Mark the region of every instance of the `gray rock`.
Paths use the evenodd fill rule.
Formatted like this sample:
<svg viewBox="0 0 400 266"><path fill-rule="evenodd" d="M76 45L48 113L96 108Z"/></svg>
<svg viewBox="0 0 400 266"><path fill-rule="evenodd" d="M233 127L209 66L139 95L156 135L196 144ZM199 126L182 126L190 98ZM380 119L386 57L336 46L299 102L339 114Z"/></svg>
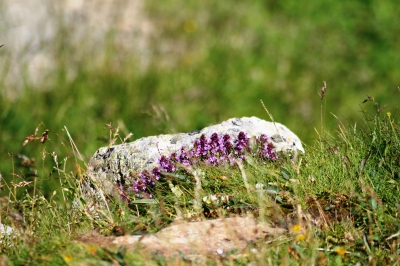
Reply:
<svg viewBox="0 0 400 266"><path fill-rule="evenodd" d="M16 237L17 234L16 233L12 227L5 225L1 223L0 224L0 244L7 245L9 244L8 241L9 240ZM5 243L2 242L5 240Z"/></svg>
<svg viewBox="0 0 400 266"><path fill-rule="evenodd" d="M114 236L103 236L95 232L78 237L76 241L91 245L98 245L107 249L119 247L123 247L130 250L133 249L140 252L150 252L162 255L169 260L184 256L195 265L206 265L206 258L212 255L217 255L228 256L233 250L236 257L241 255L248 254L247 248L251 247L254 242L262 240L274 241L287 232L282 228L273 227L268 223L256 220L252 217L248 216L243 217L235 216L237 217L221 218L211 220L188 222L178 219L170 225L154 234ZM253 248L252 252L257 252L257 248Z"/></svg>
<svg viewBox="0 0 400 266"><path fill-rule="evenodd" d="M6 225L0 223L0 231L1 237L5 237L4 236L12 234L14 230L12 230L14 229Z"/></svg>
<svg viewBox="0 0 400 266"><path fill-rule="evenodd" d="M207 127L201 130L184 133L154 136L142 138L130 143L100 148L90 160L87 175L90 180L83 188L85 194L101 189L103 193L111 195L116 186L123 185L129 185L132 180L131 176L135 176L145 170L151 171L155 167L159 166L159 158L163 155L167 156L174 152L179 151L183 146L187 150L191 148L196 139L200 138L203 133L208 139L213 133L224 134L229 134L232 140L236 139L239 132L243 131L247 134L249 138L256 137L264 134L270 137L271 142L274 146L276 151L304 151L300 140L295 134L282 124L270 122L254 117L245 117L241 118L233 118L216 125Z"/></svg>
<svg viewBox="0 0 400 266"><path fill-rule="evenodd" d="M241 253L250 243L264 238L275 239L287 230L280 228L274 228L264 222L259 222L250 217L230 217L232 218L210 220L194 222L186 222L173 224L161 230L155 234L151 234L143 236L121 236L114 239L113 244L119 246L124 246L128 248L134 247L139 243L146 249L152 251L156 251L167 257L178 256L181 252L187 256L216 254L224 255L231 251L235 250Z"/></svg>
<svg viewBox="0 0 400 266"><path fill-rule="evenodd" d="M58 53L58 48L61 40L66 49L71 49L75 51L74 56L65 61L66 78L73 81L78 73L76 65L89 56L93 61L93 65L100 65L105 59L102 51L110 44L118 48L119 54L128 55L134 55L137 60L141 70L145 71L150 62L151 56L149 47L152 36L155 30L153 23L145 12L145 0L110 1L101 0L95 1L67 0L62 1L42 0L15 0L11 1L0 1L0 41L5 46L1 48L0 66L7 66L1 71L8 71L2 80L7 84L2 91L4 95L13 99L20 96L26 82L33 84L40 88L43 82L47 83L58 67L55 57ZM113 38L106 37L113 30ZM64 40L65 32L68 32L68 38ZM120 60L117 54L112 59Z"/></svg>

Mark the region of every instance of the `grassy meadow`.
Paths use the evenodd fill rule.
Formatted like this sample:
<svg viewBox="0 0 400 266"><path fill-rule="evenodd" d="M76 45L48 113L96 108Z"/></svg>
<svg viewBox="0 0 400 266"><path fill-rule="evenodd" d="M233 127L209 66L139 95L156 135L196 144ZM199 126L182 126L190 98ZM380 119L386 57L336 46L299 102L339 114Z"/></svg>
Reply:
<svg viewBox="0 0 400 266"><path fill-rule="evenodd" d="M114 141L119 144L131 131L133 135L128 141L155 134L192 131L233 117L254 116L270 120L260 101L264 102L275 121L285 124L303 140L306 153L295 157L281 155L279 161L265 165L245 164L244 168L252 187L261 182L265 187L275 190L278 194L260 199L244 188L242 173L238 168L204 168L206 179L215 180L220 175L233 177L225 185L209 183L202 188L204 194L227 193L237 199L231 207L239 213L251 212L257 217L289 230L279 241L261 241L253 243L258 252L217 258L210 256L206 262L211 265L394 265L400 261L399 184L400 151L398 109L400 68L400 25L393 22L400 12L400 7L392 1L310 2L306 4L296 1L213 1L190 2L178 0L161 2L146 1L143 12L153 28L146 36L145 49L122 45L118 12L124 8L124 1L117 1L114 19L100 43L90 40L92 28L67 20L61 7L54 8L57 25L54 40L40 43L39 50L47 52L53 65L38 81L27 72L29 62L12 62L16 55L5 39L0 41L0 74L0 125L1 223L14 227L21 237L4 240L1 246L0 265L167 265L173 262L139 250L112 250L75 242L76 237L95 229L107 235L113 235L116 228L123 228L127 234L144 227L143 232L153 232L170 224L171 218L155 207L145 207L139 216L127 203L117 201L110 203L112 211L106 220L97 220L80 210L72 208L71 203L79 194L79 182L89 159L97 149ZM162 187L167 213L176 213L176 196L167 187ZM40 143L41 134L48 129L48 141ZM310 219L303 221L298 214L299 207ZM325 81L327 85L323 100L319 94ZM194 188L181 183L175 182L190 192ZM190 202L193 193L186 193L184 202ZM193 207L189 203L182 207L192 213ZM227 214L221 207L214 211L221 215ZM22 70L17 77L12 70L16 67ZM23 146L26 137L33 135L31 141ZM183 265L191 263L183 259L177 261ZM8 27L5 20L0 29Z"/></svg>

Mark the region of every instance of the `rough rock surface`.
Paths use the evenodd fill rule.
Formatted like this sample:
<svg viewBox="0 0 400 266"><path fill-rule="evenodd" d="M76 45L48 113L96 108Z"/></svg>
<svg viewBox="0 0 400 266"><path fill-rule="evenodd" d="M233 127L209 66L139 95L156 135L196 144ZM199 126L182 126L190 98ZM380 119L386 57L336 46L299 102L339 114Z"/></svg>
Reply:
<svg viewBox="0 0 400 266"><path fill-rule="evenodd" d="M168 156L184 147L190 149L196 139L200 138L204 134L208 139L213 133L224 134L229 134L232 139L236 139L239 132L245 132L249 138L261 136L263 134L267 135L274 146L276 151L286 151L290 150L295 151L299 150L304 152L300 139L284 125L263 120L256 117L244 117L242 118L233 118L216 125L210 126L203 129L187 133L183 133L167 135L161 135L142 138L133 142L109 147L103 147L98 150L90 160L87 175L90 176L91 180L96 182L97 189L101 189L106 194L111 194L116 185L126 185L130 184L130 176L138 174L145 170L151 171L155 167L157 167L159 158L163 155ZM83 188L87 194L94 190L90 185Z"/></svg>
<svg viewBox="0 0 400 266"><path fill-rule="evenodd" d="M107 237L96 234L84 236L77 240L83 242L90 244L97 244L109 248L113 246L117 247L124 246L128 248L133 248L138 245L151 252L155 252L163 255L167 257L186 255L184 256L207 255L213 254L223 255L232 250L242 251L247 247L249 243L259 240L275 238L287 230L280 228L273 228L268 224L263 222L259 222L250 217L230 217L232 218L219 219L194 222L175 223L154 234L144 235L128 235L117 237Z"/></svg>
<svg viewBox="0 0 400 266"><path fill-rule="evenodd" d="M10 227L1 223L0 224L0 245L3 244L3 240L8 238L12 238L16 237L17 234L12 227Z"/></svg>
<svg viewBox="0 0 400 266"><path fill-rule="evenodd" d="M112 1L106 0L87 1L75 0L53 1L49 0L15 0L11 1L0 1L0 41L5 46L1 48L0 66L8 66L1 71L8 71L3 80L9 86L3 86L2 90L8 98L17 98L23 90L25 79L41 88L42 83L47 81L57 66L58 48L62 42L66 49L72 49L77 52L65 62L66 78L70 80L75 79L77 72L76 64L80 62L83 58L90 57L95 65L101 65L104 60L104 48L111 44L120 51L113 56L113 60L118 60L118 53L126 57L127 53L134 55L143 70L145 70L151 59L149 47L150 42L155 30L152 22L145 12L145 1L141 0ZM107 37L111 29L114 33L113 38ZM65 32L68 32L68 37L64 40Z"/></svg>

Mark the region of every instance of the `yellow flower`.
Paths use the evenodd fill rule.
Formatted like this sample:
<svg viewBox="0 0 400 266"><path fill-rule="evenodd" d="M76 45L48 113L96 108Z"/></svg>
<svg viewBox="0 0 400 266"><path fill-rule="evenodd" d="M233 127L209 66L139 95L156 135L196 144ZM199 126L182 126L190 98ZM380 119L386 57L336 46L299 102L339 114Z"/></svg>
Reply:
<svg viewBox="0 0 400 266"><path fill-rule="evenodd" d="M296 233L300 231L301 229L301 225L299 224L295 224L297 225L292 226L290 230L292 231L290 232Z"/></svg>
<svg viewBox="0 0 400 266"><path fill-rule="evenodd" d="M341 247L337 247L337 249L336 247L334 251L339 255L342 256L346 253L346 249Z"/></svg>
<svg viewBox="0 0 400 266"><path fill-rule="evenodd" d="M387 115L390 119L391 113L391 112L387 112Z"/></svg>
<svg viewBox="0 0 400 266"><path fill-rule="evenodd" d="M64 255L63 257L64 261L68 263L72 261L73 258L72 257L68 255Z"/></svg>
<svg viewBox="0 0 400 266"><path fill-rule="evenodd" d="M93 246L89 246L88 249L89 253L93 256L95 256L96 252L96 248Z"/></svg>
<svg viewBox="0 0 400 266"><path fill-rule="evenodd" d="M306 236L307 235L301 234L300 234L296 236L295 241L297 242L301 242L305 240Z"/></svg>

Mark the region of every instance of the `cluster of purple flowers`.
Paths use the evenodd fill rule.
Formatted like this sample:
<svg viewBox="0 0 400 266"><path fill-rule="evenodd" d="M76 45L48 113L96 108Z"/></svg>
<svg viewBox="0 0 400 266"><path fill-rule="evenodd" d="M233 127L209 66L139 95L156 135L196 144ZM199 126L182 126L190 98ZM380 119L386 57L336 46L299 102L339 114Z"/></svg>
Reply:
<svg viewBox="0 0 400 266"><path fill-rule="evenodd" d="M257 150L257 154L260 158L265 159L275 160L279 158L278 157L274 150L274 147L272 143L270 141L269 143L269 139L266 135L262 134L259 138L256 139L258 146Z"/></svg>
<svg viewBox="0 0 400 266"><path fill-rule="evenodd" d="M161 177L162 172L172 173L176 171L178 165L187 166L195 166L202 162L214 166L223 165L227 163L232 165L237 161L246 161L245 153L251 153L250 141L248 137L244 132L240 132L236 140L232 144L230 135L226 134L222 136L214 132L208 141L204 134L198 139L194 143L193 147L187 151L183 146L178 153L173 153L168 157L163 155L159 160L159 167L154 168L151 172L145 170L140 174L138 179L133 182L133 187L128 190L141 197L147 197L152 198L151 194L147 193L149 187L154 186ZM263 134L256 139L257 148L254 154L264 160L276 160L278 157L273 148L272 144L267 136Z"/></svg>

